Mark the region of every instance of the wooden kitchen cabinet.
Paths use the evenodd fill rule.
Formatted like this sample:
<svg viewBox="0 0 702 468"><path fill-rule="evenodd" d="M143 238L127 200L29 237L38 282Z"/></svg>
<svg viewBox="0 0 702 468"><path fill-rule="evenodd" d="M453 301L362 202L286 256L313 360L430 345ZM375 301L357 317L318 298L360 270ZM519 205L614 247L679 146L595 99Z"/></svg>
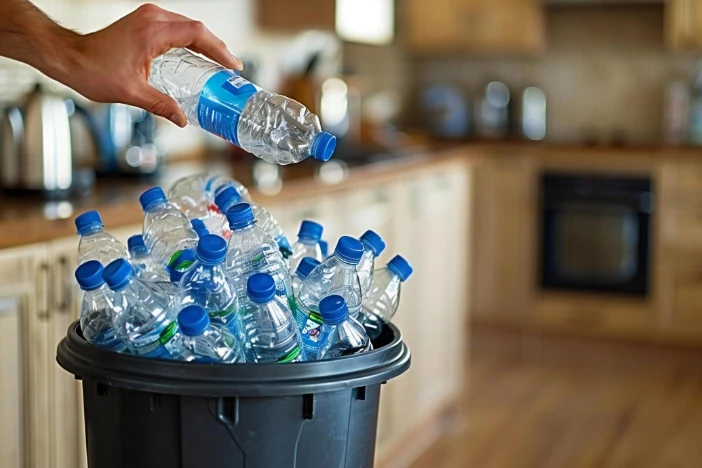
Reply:
<svg viewBox="0 0 702 468"><path fill-rule="evenodd" d="M543 5L537 0L438 0L431 2L420 0L403 0L406 36L407 43L412 50L421 53L462 52L489 53L534 53L543 50L545 43L545 29Z"/></svg>
<svg viewBox="0 0 702 468"><path fill-rule="evenodd" d="M484 161L476 169L476 183L474 236L475 234L473 315L480 320L493 322L528 323L534 319L534 299L536 288L535 279L537 275L536 255L537 235L536 221L538 213L537 173L536 162L531 157L499 155Z"/></svg>
<svg viewBox="0 0 702 468"><path fill-rule="evenodd" d="M50 451L51 446L50 383L49 376L54 354L49 338L51 329L49 303L50 276L47 251L44 245L5 250L0 253L0 307L0 345L3 354L0 363L0 460L0 466L11 468L43 468L52 466Z"/></svg>
<svg viewBox="0 0 702 468"><path fill-rule="evenodd" d="M674 49L683 50L702 50L702 3L698 0L668 0L666 3L666 38L668 45Z"/></svg>

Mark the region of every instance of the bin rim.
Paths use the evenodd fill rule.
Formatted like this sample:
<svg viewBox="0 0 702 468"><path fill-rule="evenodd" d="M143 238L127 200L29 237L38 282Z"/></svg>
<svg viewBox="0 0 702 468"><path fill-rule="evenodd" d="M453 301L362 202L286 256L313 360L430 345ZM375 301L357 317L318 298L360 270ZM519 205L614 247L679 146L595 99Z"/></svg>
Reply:
<svg viewBox="0 0 702 468"><path fill-rule="evenodd" d="M60 366L78 378L90 380L112 386L147 392L195 396L230 397L266 397L320 393L360 387L382 383L400 375L410 367L411 354L398 328L391 324L385 325L393 332L393 339L386 345L367 353L328 360L278 364L241 364L199 363L147 358L118 353L89 344L81 335L79 320L69 326L67 334L58 345L56 360Z"/></svg>

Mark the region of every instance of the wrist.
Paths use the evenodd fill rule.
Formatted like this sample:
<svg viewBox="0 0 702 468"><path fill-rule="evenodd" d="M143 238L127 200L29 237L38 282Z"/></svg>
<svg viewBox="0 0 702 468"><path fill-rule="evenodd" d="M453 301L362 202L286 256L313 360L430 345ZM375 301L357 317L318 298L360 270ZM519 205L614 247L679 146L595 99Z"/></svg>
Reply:
<svg viewBox="0 0 702 468"><path fill-rule="evenodd" d="M75 32L56 25L56 27L48 28L44 32L40 40L44 43L38 48L39 63L34 66L48 76L62 83L67 84L78 74L82 63L81 57L83 54L82 40L83 36Z"/></svg>

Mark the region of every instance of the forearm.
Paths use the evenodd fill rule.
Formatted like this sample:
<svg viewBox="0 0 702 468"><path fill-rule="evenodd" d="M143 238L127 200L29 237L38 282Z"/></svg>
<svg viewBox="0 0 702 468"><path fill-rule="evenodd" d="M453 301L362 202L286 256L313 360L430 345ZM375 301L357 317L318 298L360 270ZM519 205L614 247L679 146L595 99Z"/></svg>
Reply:
<svg viewBox="0 0 702 468"><path fill-rule="evenodd" d="M29 65L39 70L48 76L60 81L70 70L70 64L75 54L74 48L80 35L62 27L53 21L40 10L27 0L0 0L0 55Z"/></svg>

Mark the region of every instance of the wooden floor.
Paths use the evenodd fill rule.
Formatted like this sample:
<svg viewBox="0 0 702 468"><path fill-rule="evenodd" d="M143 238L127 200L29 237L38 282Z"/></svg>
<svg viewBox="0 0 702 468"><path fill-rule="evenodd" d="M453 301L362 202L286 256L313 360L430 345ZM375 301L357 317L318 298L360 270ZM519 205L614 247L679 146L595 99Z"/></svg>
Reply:
<svg viewBox="0 0 702 468"><path fill-rule="evenodd" d="M601 468L702 468L702 352L571 338L540 338L507 331L473 330L468 387L463 420L452 434L439 441L411 468Z"/></svg>

